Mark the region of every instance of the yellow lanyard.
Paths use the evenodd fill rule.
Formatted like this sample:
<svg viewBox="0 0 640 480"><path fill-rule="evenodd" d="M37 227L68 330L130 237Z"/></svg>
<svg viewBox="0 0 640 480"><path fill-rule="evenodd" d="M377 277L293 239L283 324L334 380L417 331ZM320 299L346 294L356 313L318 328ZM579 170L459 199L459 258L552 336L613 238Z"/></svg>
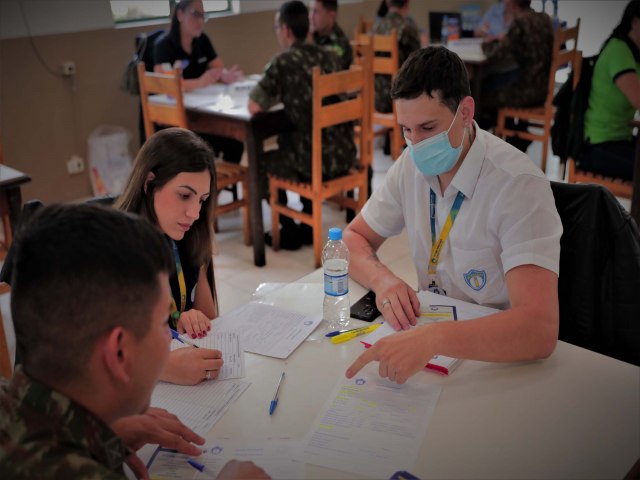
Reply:
<svg viewBox="0 0 640 480"><path fill-rule="evenodd" d="M463 192L458 192L439 237L436 242L435 233L436 199L436 196L432 189L430 191L430 217L432 244L431 254L429 259L428 272L430 283L429 287L436 287L435 279L437 272L437 267L442 249L458 214L462 203L465 198Z"/></svg>
<svg viewBox="0 0 640 480"><path fill-rule="evenodd" d="M180 313L184 311L186 306L186 284L182 267L178 249L176 242L172 241L173 248L173 252L176 264L176 270L178 281L180 296L180 309L178 310L175 300L172 297L172 311L171 315L175 328L175 324L180 317Z"/></svg>

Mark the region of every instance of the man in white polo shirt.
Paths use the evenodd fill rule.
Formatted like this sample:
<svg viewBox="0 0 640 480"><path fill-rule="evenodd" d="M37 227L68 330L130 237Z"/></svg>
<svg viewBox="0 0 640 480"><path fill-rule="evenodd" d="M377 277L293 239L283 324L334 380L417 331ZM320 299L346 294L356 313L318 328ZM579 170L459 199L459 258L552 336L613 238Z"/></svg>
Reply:
<svg viewBox="0 0 640 480"><path fill-rule="evenodd" d="M384 185L375 191L363 210L346 229L344 239L351 253L350 274L355 280L376 292L376 302L386 321L402 333L384 338L362 354L346 372L349 378L370 361L380 361L379 374L400 383L419 370L436 354L485 361L507 362L545 358L553 352L557 339L559 318L557 285L562 227L548 180L527 156L500 139L479 128L473 119L475 106L470 90L465 66L458 56L443 47L431 47L414 52L404 63L394 82L391 92L408 147L388 172ZM414 328L419 310L419 302L415 291L379 261L376 252L386 238L400 233L406 227L421 290L429 290L474 303L500 308L503 312L470 321L433 323Z"/></svg>

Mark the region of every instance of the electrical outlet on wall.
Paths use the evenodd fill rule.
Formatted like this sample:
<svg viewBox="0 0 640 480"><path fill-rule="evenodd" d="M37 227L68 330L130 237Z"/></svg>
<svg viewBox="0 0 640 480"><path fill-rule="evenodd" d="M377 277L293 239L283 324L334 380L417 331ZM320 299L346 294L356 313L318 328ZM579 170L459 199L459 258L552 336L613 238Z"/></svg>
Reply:
<svg viewBox="0 0 640 480"><path fill-rule="evenodd" d="M85 164L83 158L77 155L72 155L71 159L67 163L67 171L69 175L73 175L78 174L84 172L85 168Z"/></svg>

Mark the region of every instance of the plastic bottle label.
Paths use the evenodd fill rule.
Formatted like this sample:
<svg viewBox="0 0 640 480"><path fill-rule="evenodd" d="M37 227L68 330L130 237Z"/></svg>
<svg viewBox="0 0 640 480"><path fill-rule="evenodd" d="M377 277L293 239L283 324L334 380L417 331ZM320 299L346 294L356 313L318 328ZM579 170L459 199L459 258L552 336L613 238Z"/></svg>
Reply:
<svg viewBox="0 0 640 480"><path fill-rule="evenodd" d="M347 274L336 276L329 275L325 273L324 276L324 286L325 294L332 296L340 296L348 294L348 279L349 275Z"/></svg>

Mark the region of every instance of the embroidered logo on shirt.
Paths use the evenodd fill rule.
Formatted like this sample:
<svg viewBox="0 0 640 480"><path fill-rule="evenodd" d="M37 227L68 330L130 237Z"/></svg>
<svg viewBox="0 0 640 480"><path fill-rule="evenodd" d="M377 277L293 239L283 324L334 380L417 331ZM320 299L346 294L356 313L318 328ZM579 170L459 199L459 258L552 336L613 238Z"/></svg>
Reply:
<svg viewBox="0 0 640 480"><path fill-rule="evenodd" d="M471 269L468 273L463 274L464 279L467 285L471 288L476 291L480 291L486 284L486 271L482 270L482 271Z"/></svg>

